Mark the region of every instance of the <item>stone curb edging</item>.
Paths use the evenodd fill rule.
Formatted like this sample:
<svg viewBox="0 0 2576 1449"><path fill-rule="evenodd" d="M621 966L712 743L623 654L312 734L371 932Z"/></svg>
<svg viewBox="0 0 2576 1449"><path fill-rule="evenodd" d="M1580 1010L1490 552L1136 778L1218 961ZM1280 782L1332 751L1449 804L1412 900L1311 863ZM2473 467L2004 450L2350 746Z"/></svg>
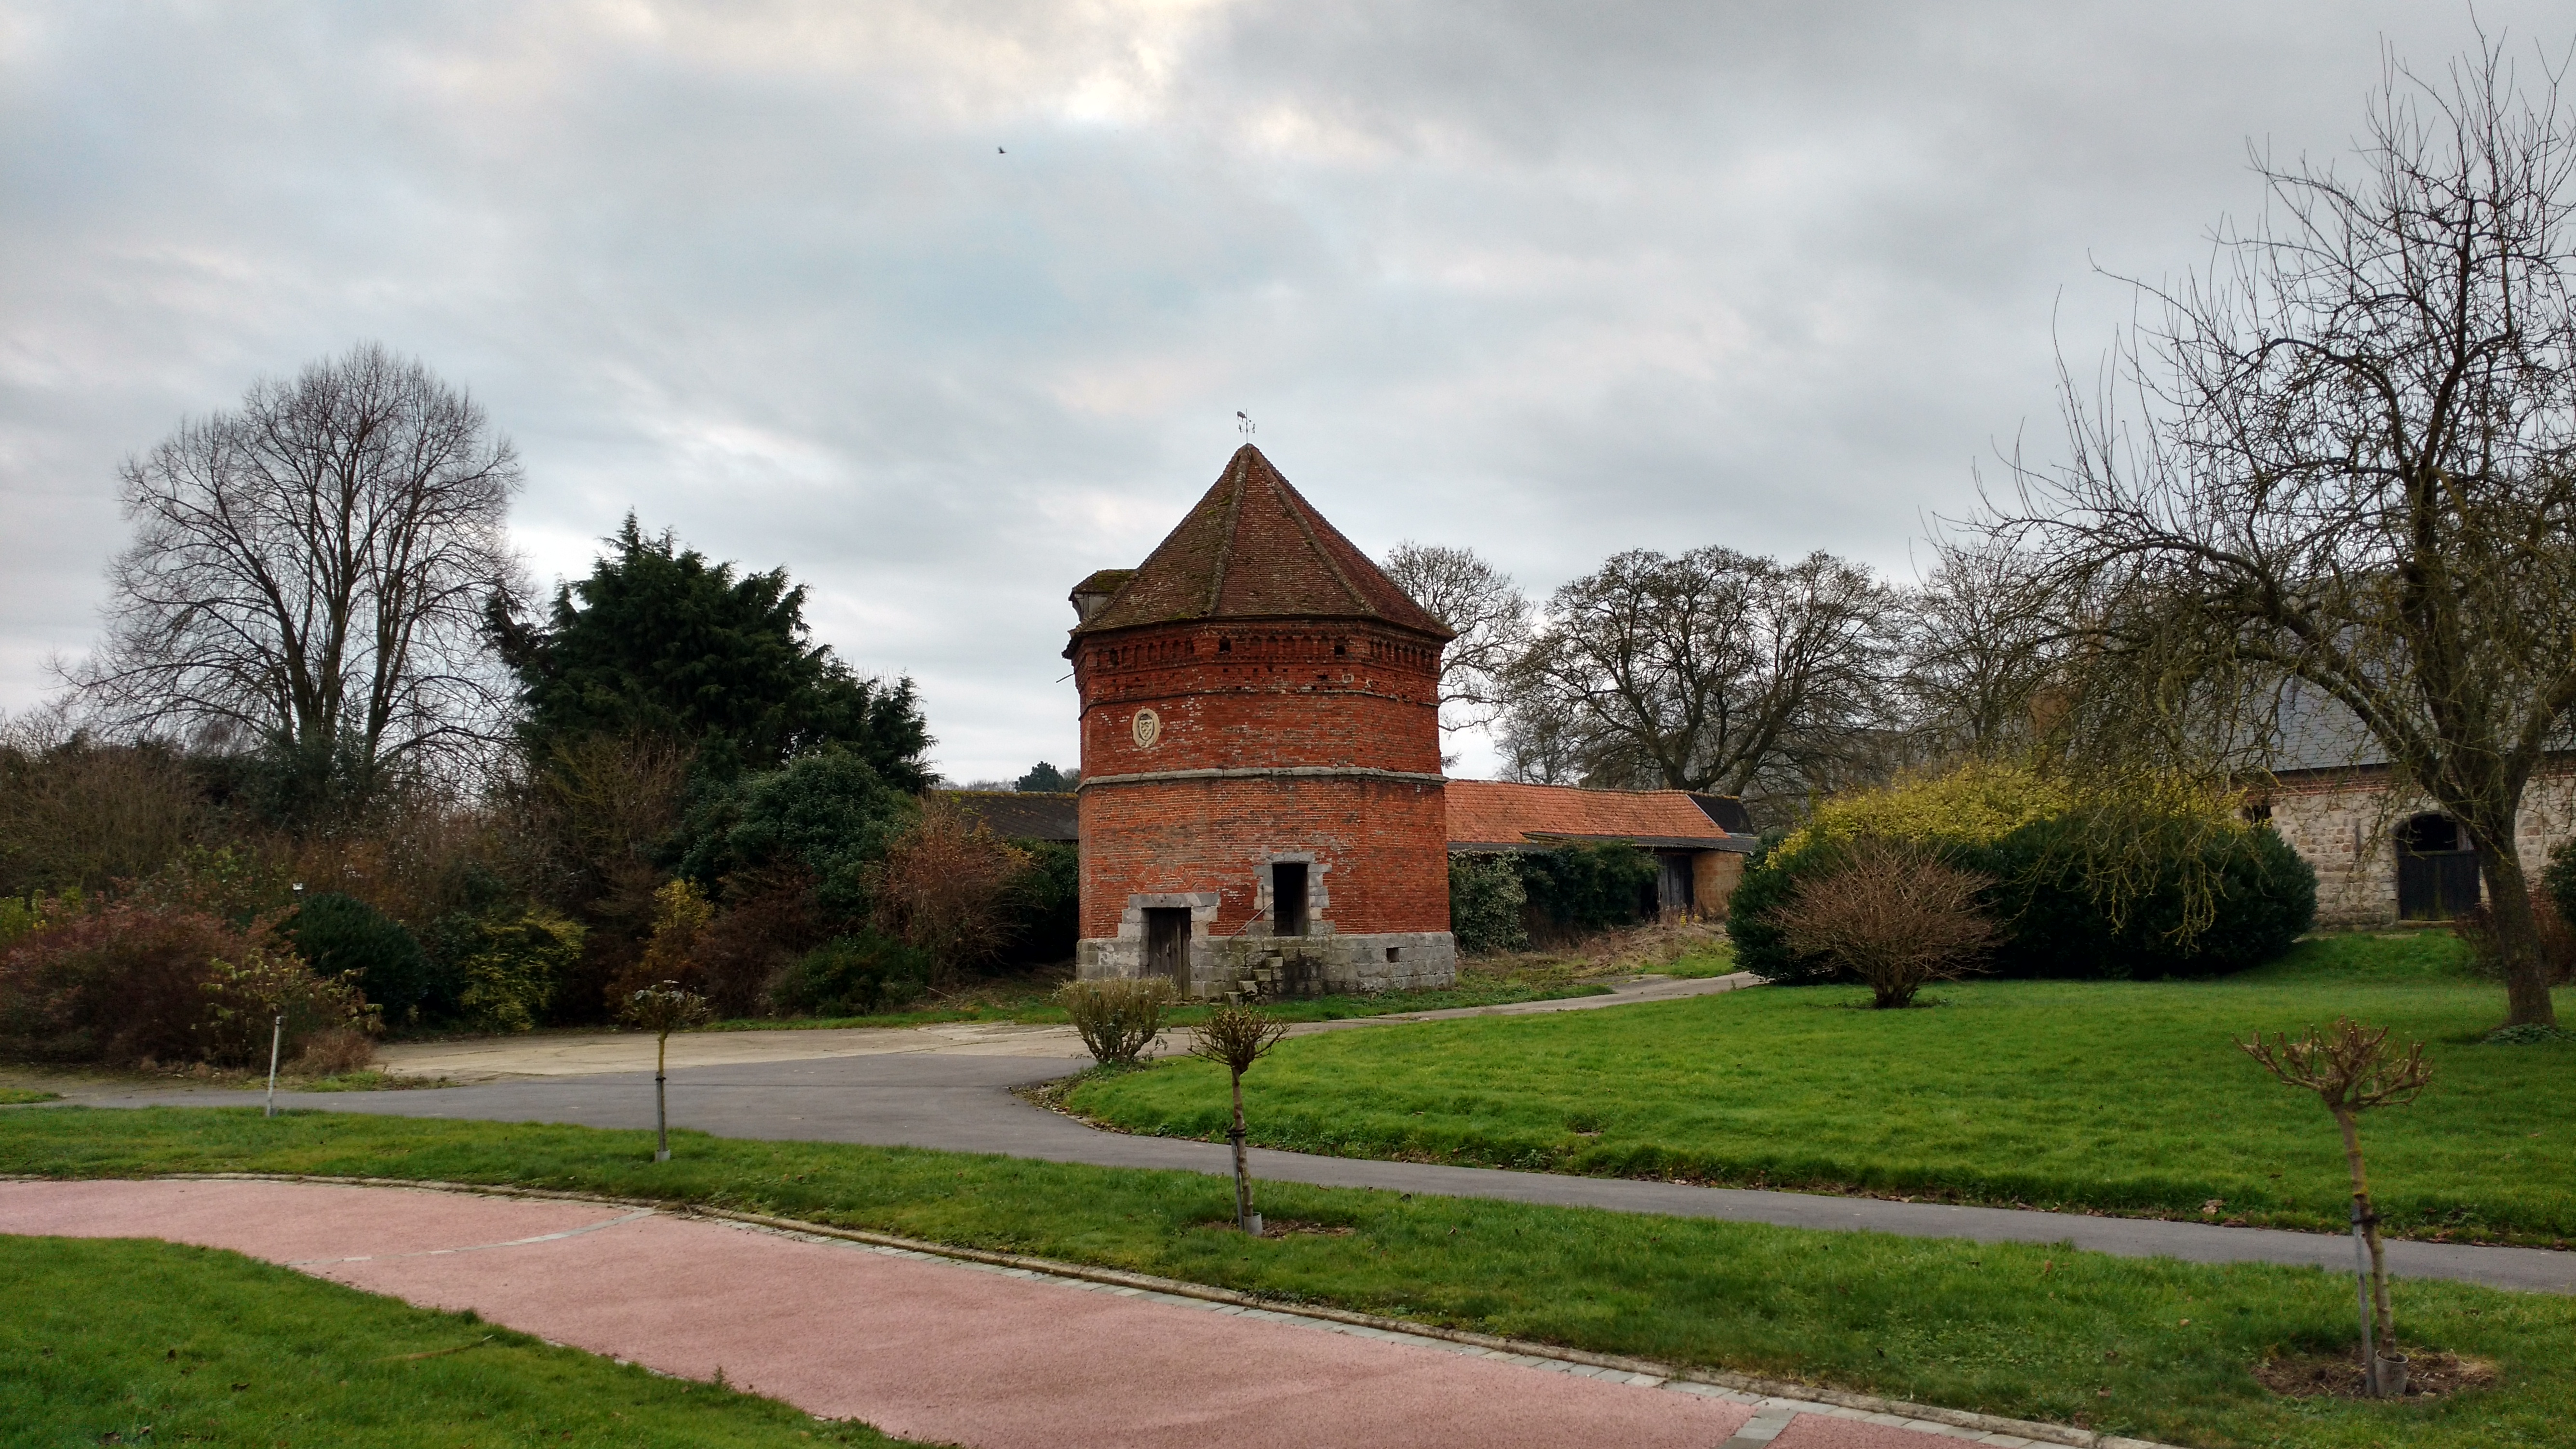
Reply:
<svg viewBox="0 0 2576 1449"><path fill-rule="evenodd" d="M1319 1305L1292 1303L1240 1291L1128 1271L958 1246L733 1209L566 1190L424 1180L275 1173L180 1173L153 1175L152 1181L253 1181L385 1187L659 1209L676 1215L726 1220L769 1229L822 1236L938 1257L1229 1305L1408 1336L1437 1339L1499 1353L1552 1360L1688 1384L1702 1384L1771 1399L1809 1403L2082 1449L2181 1449L2177 1446L2044 1422L2020 1420L1801 1383L1709 1369L1688 1368L1638 1358L1493 1335ZM23 1174L0 1174L0 1181L58 1181L79 1180Z"/></svg>

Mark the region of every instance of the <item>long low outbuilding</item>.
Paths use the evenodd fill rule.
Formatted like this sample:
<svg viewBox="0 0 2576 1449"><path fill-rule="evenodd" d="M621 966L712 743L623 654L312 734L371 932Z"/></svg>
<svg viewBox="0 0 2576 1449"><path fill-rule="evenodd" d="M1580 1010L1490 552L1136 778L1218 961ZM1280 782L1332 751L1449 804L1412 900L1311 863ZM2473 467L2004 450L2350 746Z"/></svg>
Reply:
<svg viewBox="0 0 2576 1449"><path fill-rule="evenodd" d="M1620 791L1553 785L1452 779L1445 788L1450 853L1485 854L1541 851L1576 843L1624 843L1655 855L1660 865L1654 905L1663 919L1723 919L1728 901L1759 838L1740 799L1680 790Z"/></svg>

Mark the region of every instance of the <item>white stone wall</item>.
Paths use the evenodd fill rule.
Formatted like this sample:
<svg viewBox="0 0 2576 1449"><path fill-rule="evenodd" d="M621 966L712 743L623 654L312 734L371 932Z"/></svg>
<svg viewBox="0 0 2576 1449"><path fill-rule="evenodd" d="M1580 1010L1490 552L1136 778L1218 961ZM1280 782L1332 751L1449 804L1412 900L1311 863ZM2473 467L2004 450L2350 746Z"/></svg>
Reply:
<svg viewBox="0 0 2576 1449"><path fill-rule="evenodd" d="M2272 796L2272 824L2287 844L2312 865L2318 875L2318 924L2351 927L2389 924L2397 918L2395 829L2411 815L2437 809L2429 799L2414 793L2392 798L2384 782L2367 778L2359 781L2285 784ZM2561 772L2535 779L2527 788L2518 818L2517 855L2535 884L2552 848L2576 833L2576 773Z"/></svg>

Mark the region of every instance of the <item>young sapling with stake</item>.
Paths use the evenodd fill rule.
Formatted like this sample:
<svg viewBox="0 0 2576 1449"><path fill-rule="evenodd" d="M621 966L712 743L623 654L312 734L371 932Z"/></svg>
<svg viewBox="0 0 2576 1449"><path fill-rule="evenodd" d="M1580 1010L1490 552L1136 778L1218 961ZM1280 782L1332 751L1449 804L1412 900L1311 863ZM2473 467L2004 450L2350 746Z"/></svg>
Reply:
<svg viewBox="0 0 2576 1449"><path fill-rule="evenodd" d="M2341 1131L2352 1182L2351 1222L2368 1259L2361 1271L2361 1317L2365 1390L2372 1397L2404 1394L2407 1359L2396 1351L2383 1248L2357 1133L2358 1114L2366 1109L2410 1103L2431 1080L2420 1042L2409 1043L2401 1055L2388 1047L2389 1028L2373 1030L2340 1016L2331 1027L2293 1040L2283 1033L2268 1041L2260 1034L2237 1045L2284 1084L2314 1092L2333 1115Z"/></svg>
<svg viewBox="0 0 2576 1449"><path fill-rule="evenodd" d="M629 1024L657 1035L656 1092L657 1144L655 1162L669 1162L666 1101L667 1039L672 1032L708 1020L709 1014L705 998L682 988L677 981L667 980L632 993L619 1014Z"/></svg>
<svg viewBox="0 0 2576 1449"><path fill-rule="evenodd" d="M1228 1003L1213 1006L1204 1020L1193 1029L1188 1054L1226 1067L1230 1071L1232 1095L1232 1125L1230 1133L1235 1168L1238 1226L1250 1236L1262 1236L1260 1217L1252 1208L1241 1081L1245 1072L1279 1043L1289 1029L1287 1023L1274 1020L1256 1007Z"/></svg>

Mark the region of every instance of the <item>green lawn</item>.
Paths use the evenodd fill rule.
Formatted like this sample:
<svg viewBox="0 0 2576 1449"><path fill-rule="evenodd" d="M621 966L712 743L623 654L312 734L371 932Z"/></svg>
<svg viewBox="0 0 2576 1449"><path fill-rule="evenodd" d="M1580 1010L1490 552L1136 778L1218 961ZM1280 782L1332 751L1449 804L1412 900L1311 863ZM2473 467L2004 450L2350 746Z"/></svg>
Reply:
<svg viewBox="0 0 2576 1449"><path fill-rule="evenodd" d="M2382 1209L2398 1232L2552 1242L2576 1237L2576 1041L2503 1047L2478 1040L2502 1016L2501 988L2460 975L2459 944L2446 934L2314 939L2275 965L2220 981L2179 983L1995 982L1938 987L1938 1006L1889 1013L1854 1008L1867 996L1850 988L1765 989L1608 1011L1411 1026L1289 1040L1244 1080L1252 1139L1261 1145L1324 1153L2170 1215L2333 1230L2344 1224L2350 1187L2337 1133L2316 1099L2275 1085L2229 1038L2325 1022L2341 1012L2427 1042L2435 1083L2415 1105L2370 1114L2362 1131ZM1139 1072L1082 1083L1067 1099L1074 1110L1132 1131L1215 1138L1226 1124L1225 1076L1209 1064L1178 1058Z"/></svg>
<svg viewBox="0 0 2576 1449"><path fill-rule="evenodd" d="M55 1100L59 1098L59 1093L46 1090L0 1087L0 1105L22 1105Z"/></svg>
<svg viewBox="0 0 2576 1449"><path fill-rule="evenodd" d="M1295 1022L1339 1020L1605 994L1611 988L1594 981L1577 980L1569 969L1516 969L1507 974L1478 972L1472 964L1461 971L1459 983L1454 989L1284 999L1267 1004L1274 1017ZM808 1017L735 1019L708 1024L703 1031L776 1030L863 1027L904 1027L955 1022L1003 1022L1062 1026L1071 1020L1047 992L1031 990L1023 994L1003 992L954 1006L856 1017ZM1206 1005L1180 1005L1167 1013L1167 1021L1182 1028L1205 1018Z"/></svg>
<svg viewBox="0 0 2576 1449"><path fill-rule="evenodd" d="M532 1446L539 1445L689 1446L890 1445L897 1443L860 1424L819 1422L783 1403L657 1375L486 1324L473 1315L422 1310L229 1253L152 1241L0 1237L0 1427L0 1442L13 1446L216 1443L265 1446Z"/></svg>
<svg viewBox="0 0 2576 1449"><path fill-rule="evenodd" d="M0 1171L66 1177L233 1170L515 1183L736 1207L959 1244L1025 1252L1580 1347L1785 1377L2014 1416L2053 1419L2193 1445L2338 1449L2479 1449L2563 1444L2576 1412L2576 1299L2432 1282L2400 1284L2397 1309L2408 1342L2494 1361L2500 1384L2429 1406L2279 1400L2249 1370L2267 1354L2334 1351L2353 1336L2350 1280L2305 1269L2115 1259L2058 1247L1921 1240L1277 1184L1258 1189L1273 1222L1349 1230L1250 1241L1229 1229L1230 1187L1224 1179L911 1150L717 1139L675 1132L676 1161L653 1165L650 1133L294 1112L269 1121L242 1109L53 1110L0 1114ZM138 1304L169 1299L110 1282ZM421 1348L457 1341L424 1333Z"/></svg>

